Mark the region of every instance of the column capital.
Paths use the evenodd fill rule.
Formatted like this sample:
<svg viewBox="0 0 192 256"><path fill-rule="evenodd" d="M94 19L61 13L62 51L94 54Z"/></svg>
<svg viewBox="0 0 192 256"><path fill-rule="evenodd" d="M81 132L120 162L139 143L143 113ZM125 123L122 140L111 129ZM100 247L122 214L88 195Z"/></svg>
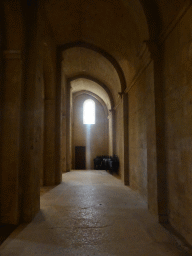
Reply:
<svg viewBox="0 0 192 256"><path fill-rule="evenodd" d="M121 92L118 92L118 94L120 97L122 99L124 92L125 91Z"/></svg>
<svg viewBox="0 0 192 256"><path fill-rule="evenodd" d="M158 55L159 51L159 47L158 43L153 40L144 40L143 42L145 43L147 47L149 52L150 52L150 55L151 59L155 59L153 58Z"/></svg>

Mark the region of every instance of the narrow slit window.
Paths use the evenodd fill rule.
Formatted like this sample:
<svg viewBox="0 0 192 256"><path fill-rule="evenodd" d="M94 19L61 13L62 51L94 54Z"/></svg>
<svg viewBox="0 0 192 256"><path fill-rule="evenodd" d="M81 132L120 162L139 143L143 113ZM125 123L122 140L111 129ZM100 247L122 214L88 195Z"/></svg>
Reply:
<svg viewBox="0 0 192 256"><path fill-rule="evenodd" d="M93 100L89 99L87 101L86 99L83 105L83 124L95 124L95 102Z"/></svg>

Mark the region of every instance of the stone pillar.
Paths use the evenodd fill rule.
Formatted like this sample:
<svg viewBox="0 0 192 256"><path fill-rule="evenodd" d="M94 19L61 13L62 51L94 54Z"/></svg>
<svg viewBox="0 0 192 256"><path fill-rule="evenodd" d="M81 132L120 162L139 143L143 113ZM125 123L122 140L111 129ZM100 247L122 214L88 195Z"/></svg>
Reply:
<svg viewBox="0 0 192 256"><path fill-rule="evenodd" d="M44 103L44 185L48 186L55 185L55 174L56 170L55 161L55 99L49 99L45 98Z"/></svg>
<svg viewBox="0 0 192 256"><path fill-rule="evenodd" d="M40 174L43 163L43 118L42 89L43 85L42 68L42 59L40 56L39 42L40 32L38 25L38 7L36 2L32 2L30 6L25 5L25 24L26 28L25 33L25 56L24 75L25 73L24 81L22 115L22 140L21 163L21 198L21 222L30 222L38 212L40 209Z"/></svg>
<svg viewBox="0 0 192 256"><path fill-rule="evenodd" d="M108 120L108 124L109 140L109 148L108 146L109 150L109 155L112 156L113 154L113 130L112 125L113 121L112 112L114 110L109 110Z"/></svg>
<svg viewBox="0 0 192 256"><path fill-rule="evenodd" d="M66 93L66 105L67 103L66 110L66 135L67 133L66 142L66 171L69 172L71 168L71 147L70 149L71 143L71 113L70 109L71 103L71 88L70 84L67 84Z"/></svg>
<svg viewBox="0 0 192 256"><path fill-rule="evenodd" d="M154 63L154 87L155 109L155 117L156 139L156 156L157 188L157 192L158 214L160 223L168 223L168 199L167 180L166 157L165 134L165 111L164 106L165 108L164 98L165 100L164 91L163 73L164 65L164 53L163 46L158 46L155 42L151 41L145 41L151 54L151 58L153 59Z"/></svg>
<svg viewBox="0 0 192 256"><path fill-rule="evenodd" d="M60 168L62 173L66 172L67 163L66 154L67 146L66 148L67 136L67 125L66 121L67 117L66 118L67 112L66 114L67 102L67 95L66 97L67 91L67 80L63 71L63 68L62 68L61 69L61 75L60 94L60 100L61 102L60 107L58 110L60 114ZM60 66L63 67L64 64L62 61Z"/></svg>
<svg viewBox="0 0 192 256"><path fill-rule="evenodd" d="M44 43L44 58L43 63L44 85L44 183L42 183L46 186L51 186L56 184L56 173L58 170L56 167L56 131L57 133L56 124L56 92L55 94L56 89L54 76L54 72L52 60L50 53L50 49L46 43Z"/></svg>
<svg viewBox="0 0 192 256"><path fill-rule="evenodd" d="M70 171L72 168L72 160L73 148L72 144L73 146L73 98L72 87L70 90Z"/></svg>
<svg viewBox="0 0 192 256"><path fill-rule="evenodd" d="M129 125L128 106L128 93L124 93L123 96L123 112L124 136L124 183L125 185L129 185L129 131L128 133Z"/></svg>
<svg viewBox="0 0 192 256"><path fill-rule="evenodd" d="M61 83L62 79L61 74L62 76L61 67L62 60L61 59L61 54L60 50L57 49L56 54L57 54L56 71L56 92L55 90L56 98L56 102L55 109L56 107L55 118L55 125L56 123L55 130L55 157L56 163L55 182L56 184L60 184L62 181L62 160L61 149L62 145L61 136L62 128L61 130L62 122L62 110L61 106L62 98L63 96Z"/></svg>
<svg viewBox="0 0 192 256"><path fill-rule="evenodd" d="M4 73L4 88L2 116L2 139L1 166L2 170L1 177L1 186L0 190L1 198L1 222L4 223L14 224L18 224L19 220L19 180L20 158L20 128L21 108L22 74L22 66L21 51L9 50L4 52L4 66L5 64Z"/></svg>
<svg viewBox="0 0 192 256"><path fill-rule="evenodd" d="M114 155L116 152L116 131L117 133L116 126L117 128L116 119L116 115L115 117L116 113L115 109L113 109L112 112L112 139L113 137L112 146L113 146L112 151Z"/></svg>

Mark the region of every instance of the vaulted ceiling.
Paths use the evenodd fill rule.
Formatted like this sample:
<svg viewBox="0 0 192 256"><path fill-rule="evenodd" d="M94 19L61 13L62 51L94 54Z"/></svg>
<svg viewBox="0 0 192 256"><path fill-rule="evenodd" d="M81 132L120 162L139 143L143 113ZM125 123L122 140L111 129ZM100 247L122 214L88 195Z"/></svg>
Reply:
<svg viewBox="0 0 192 256"><path fill-rule="evenodd" d="M143 46L145 40L157 40L163 29L169 25L173 19L178 13L185 1L181 0L174 0L170 1L164 0L75 0L50 0L48 1L41 1L40 9L42 10L53 33L57 45L63 45L75 42L81 42L96 46L106 52L116 60L125 77L125 86L131 82L140 64L139 53ZM76 50L76 55L73 54L74 49L69 51L71 60L70 62L65 52L65 71L70 77L78 70L99 80L105 83L112 95L115 102L117 102L118 92L122 91L122 84L119 84L118 77L112 67L110 72L109 61L101 55L96 57L97 53L90 50L80 49Z"/></svg>
<svg viewBox="0 0 192 256"><path fill-rule="evenodd" d="M118 73L113 63L100 53L94 50L83 47L72 47L67 49L62 52L62 72L64 72L65 76L71 79L78 78L86 78L93 81L92 83L88 83L90 86L89 90L94 93L95 93L105 101L109 108L109 109L117 102L119 94L118 93L122 91L121 81ZM79 88L83 90L88 90L88 86L83 87L83 85L88 85L84 81ZM109 107L109 98L111 102ZM101 96L101 92L103 93L103 97ZM96 88L98 85L98 89Z"/></svg>
<svg viewBox="0 0 192 256"><path fill-rule="evenodd" d="M76 79L71 82L72 92L73 93L75 93L81 91L86 93L90 92L89 91L93 93L89 95L96 95L103 101L106 106L108 110L111 110L111 101L108 94L102 86L95 82L89 79L83 78L79 78L77 79Z"/></svg>
<svg viewBox="0 0 192 256"><path fill-rule="evenodd" d="M114 0L97 0L93 1L85 0L71 0L69 1L57 0L44 1L43 9L54 35L57 45L63 45L67 43L79 41L94 45L109 53L119 64L125 74L127 83L131 80L134 75L136 67L138 64L137 58L138 52L142 46L143 41L149 39L149 35L146 17L141 5L138 0L130 1L122 0L124 1Z"/></svg>

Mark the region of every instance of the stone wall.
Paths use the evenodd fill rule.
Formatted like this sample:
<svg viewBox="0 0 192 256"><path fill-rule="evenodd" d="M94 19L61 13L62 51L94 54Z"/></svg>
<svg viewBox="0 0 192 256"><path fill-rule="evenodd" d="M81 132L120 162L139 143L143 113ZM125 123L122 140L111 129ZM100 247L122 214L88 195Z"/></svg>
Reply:
<svg viewBox="0 0 192 256"><path fill-rule="evenodd" d="M30 6L19 1L9 2L4 1L4 10L6 19L5 38L3 48L3 68L0 70L3 71L2 102L1 115L2 113L2 137L1 160L1 184L0 188L1 196L1 203L0 222L5 223L14 224L31 221L40 208L40 183L45 185L45 180L50 180L46 183L55 184L55 163L56 161L50 151L55 152L55 108L54 106L55 96L51 88L55 88L55 66L56 60L52 57L56 55L56 48L48 26L45 19L35 3ZM45 151L46 144L45 139L52 142L48 155L52 162L48 164L50 168L45 168L47 161L47 157ZM52 104L47 104L47 101L53 100ZM50 135L50 125L47 123L51 123L52 131ZM46 179L46 173L48 178Z"/></svg>
<svg viewBox="0 0 192 256"><path fill-rule="evenodd" d="M23 64L21 50L23 49L24 29L23 31L24 23L21 14L21 7L18 1L16 1L14 6L4 2L2 7L5 15L4 31L7 31L4 35L3 56L3 68L1 69L3 78L2 82L1 109L1 134L2 138L1 143L1 159L0 163L1 175L0 179L1 181L0 192L1 210L0 214L1 222L6 223L17 224L19 220L19 205L20 195L19 187L20 179L19 181L20 173L20 133L21 125L20 121L21 117L21 102L23 85L22 81L23 73ZM11 24L15 23L14 28ZM17 23L14 22L17 20Z"/></svg>
<svg viewBox="0 0 192 256"><path fill-rule="evenodd" d="M173 30L169 35L164 45L165 49L164 55L165 57L164 69L165 105L165 132L166 154L167 177L168 181L168 203L169 219L172 226L181 234L186 238L188 242L192 244L192 239L191 235L192 231L192 220L191 216L192 208L192 177L191 173L192 167L192 26L192 8L190 8L178 22Z"/></svg>
<svg viewBox="0 0 192 256"><path fill-rule="evenodd" d="M120 171L119 173L123 182L128 185L133 189L139 192L144 199L148 201L148 207L152 213L157 214L157 179L156 156L156 131L154 85L154 73L153 62L149 57L147 50L145 63L137 72L136 78L131 85L128 85L123 97L119 100L119 104L116 108L115 116L116 130L116 142L115 153L119 156L120 162ZM126 104L126 93L128 97ZM127 144L129 148L126 148Z"/></svg>

